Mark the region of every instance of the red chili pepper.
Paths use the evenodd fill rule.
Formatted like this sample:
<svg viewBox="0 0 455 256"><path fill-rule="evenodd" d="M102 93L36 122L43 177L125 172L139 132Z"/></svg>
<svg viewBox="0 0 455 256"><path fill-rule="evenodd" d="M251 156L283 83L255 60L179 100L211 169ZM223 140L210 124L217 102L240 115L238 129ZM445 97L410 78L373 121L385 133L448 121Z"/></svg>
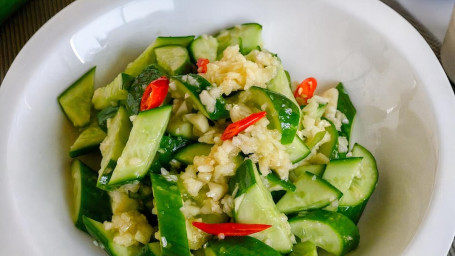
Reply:
<svg viewBox="0 0 455 256"><path fill-rule="evenodd" d="M238 134L261 119L266 116L267 112L258 112L260 113L255 113L243 119L233 123L227 126L221 137L222 140L226 140L230 139Z"/></svg>
<svg viewBox="0 0 455 256"><path fill-rule="evenodd" d="M168 92L169 86L169 81L167 77L163 76L151 82L146 88L142 97L140 105L140 111L143 111L151 109L160 106L166 97Z"/></svg>
<svg viewBox="0 0 455 256"><path fill-rule="evenodd" d="M306 79L297 87L295 91L294 96L299 104L302 105L307 104L308 99L309 99L314 96L314 92L317 86L317 81L315 78L311 77Z"/></svg>
<svg viewBox="0 0 455 256"><path fill-rule="evenodd" d="M200 58L198 59L196 64L198 68L197 72L200 73L206 73L207 71L207 65L209 62L209 60L205 58Z"/></svg>
<svg viewBox="0 0 455 256"><path fill-rule="evenodd" d="M211 224L199 222L192 222L192 225L201 230L205 232L213 235L234 236L245 236L259 232L267 229L271 227L271 225L261 224L251 224L229 223Z"/></svg>

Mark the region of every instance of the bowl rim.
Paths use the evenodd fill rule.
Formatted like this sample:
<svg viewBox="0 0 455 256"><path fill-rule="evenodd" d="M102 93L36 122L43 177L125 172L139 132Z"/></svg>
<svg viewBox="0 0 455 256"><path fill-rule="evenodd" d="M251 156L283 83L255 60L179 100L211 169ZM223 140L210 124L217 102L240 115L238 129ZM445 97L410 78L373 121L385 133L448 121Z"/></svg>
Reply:
<svg viewBox="0 0 455 256"><path fill-rule="evenodd" d="M455 128L455 120L446 117L455 115L455 97L449 82L439 62L429 46L418 32L402 17L382 2L375 0L371 1L355 0L348 2L343 2L335 0L324 0L369 22L370 26L383 33L407 60L414 70L420 71L416 75L421 82L422 88L431 101L431 106L434 111L438 137L438 161L434 187L428 207L414 237L405 250L404 255L438 255L447 253L453 240L455 232L455 195L455 186L451 183L455 178L455 172L450 171L455 164L455 136L453 132ZM0 146L0 172L9 177L5 170L11 169L7 166L8 135L11 129L11 123L15 121L13 108L8 103L18 103L25 87L15 85L18 81L27 82L27 78L23 77L22 71L31 69L31 64L39 60L39 56L47 52L33 53L32 49L45 47L49 40L46 35L50 30L65 31L68 20L64 17L76 15L78 13L98 13L112 8L128 1L116 0L80 0L70 4L61 11L40 28L25 45L14 60L4 79L0 88L0 115L3 120L0 124L0 137L2 142ZM14 217L14 212L0 211L0 224L4 230L12 229L21 222ZM0 188L6 193L0 193L0 201L15 207L10 198L14 190L7 183L8 178L0 179ZM14 248L11 244L12 239L1 232L2 243L7 248ZM408 44L409 38L413 38L413 44ZM435 241L435 234L439 236ZM382 22L373 22L380 19ZM419 52L418 57L414 53ZM11 219L8 223L5 219Z"/></svg>

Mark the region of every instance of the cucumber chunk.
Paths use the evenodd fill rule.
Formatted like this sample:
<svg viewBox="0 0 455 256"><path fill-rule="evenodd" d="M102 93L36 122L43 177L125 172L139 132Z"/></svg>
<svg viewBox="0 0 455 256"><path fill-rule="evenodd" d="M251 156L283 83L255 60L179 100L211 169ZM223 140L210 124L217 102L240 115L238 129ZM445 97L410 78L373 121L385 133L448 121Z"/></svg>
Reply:
<svg viewBox="0 0 455 256"><path fill-rule="evenodd" d="M93 67L83 75L63 92L62 92L58 98L58 101L62 110L67 117L72 123L76 127L82 127L90 123L91 100L94 92L94 83L95 73L96 67Z"/></svg>
<svg viewBox="0 0 455 256"><path fill-rule="evenodd" d="M302 242L297 244L293 246L293 251L288 255L291 256L318 256L317 249L316 245L310 242L306 241L307 242Z"/></svg>
<svg viewBox="0 0 455 256"><path fill-rule="evenodd" d="M186 74L191 72L193 67L190 61L189 55L187 49L181 46L173 45L167 45L169 46L164 46L154 49L155 53L158 66L159 65L165 69L170 76L176 75L181 75Z"/></svg>
<svg viewBox="0 0 455 256"><path fill-rule="evenodd" d="M219 59L223 54L223 52L228 46L239 45L240 47L240 52L244 55L257 48L262 45L262 41L261 37L262 31L262 25L255 23L247 23L239 25L233 27L222 30L215 36L218 42L217 55Z"/></svg>
<svg viewBox="0 0 455 256"><path fill-rule="evenodd" d="M118 158L120 157L127 142L131 129L132 125L127 114L125 109L122 107L120 107L114 117L107 122L108 130L106 138L102 142L100 147L101 153L103 157L101 161L101 167L98 173L99 174L97 183L97 187L106 190L111 189L106 185L108 184L112 174L112 172L116 167Z"/></svg>
<svg viewBox="0 0 455 256"><path fill-rule="evenodd" d="M215 61L217 57L217 55L218 41L213 36L203 35L198 37L190 44L189 48L190 54L194 62L196 63L198 59L203 58L208 59L210 63L211 62Z"/></svg>
<svg viewBox="0 0 455 256"><path fill-rule="evenodd" d="M91 124L86 128L84 129L70 148L69 155L73 158L89 153L92 151L97 149L100 144L106 136L106 134L99 126L97 120L92 120Z"/></svg>
<svg viewBox="0 0 455 256"><path fill-rule="evenodd" d="M200 97L201 92L207 89L212 86L207 80L200 76L195 74L189 74L182 76L175 76L171 78L171 83L174 83L178 92L182 95L188 95L188 100L192 103L194 107L200 111L203 115L212 120L217 120L229 117L229 111L227 111L225 106L226 104L224 99L221 95L216 101L213 111L211 113L202 103Z"/></svg>
<svg viewBox="0 0 455 256"><path fill-rule="evenodd" d="M305 141L305 145L310 149L313 149L325 136L327 132L325 131L321 131L317 133L311 138Z"/></svg>
<svg viewBox="0 0 455 256"><path fill-rule="evenodd" d="M210 152L213 145L202 143L196 143L191 145L190 145L178 151L175 156L175 159L179 161L188 165L189 165L193 164L193 160L195 156L207 156Z"/></svg>
<svg viewBox="0 0 455 256"><path fill-rule="evenodd" d="M250 102L260 109L262 106L266 106L267 117L270 122L269 127L271 129L276 129L281 132L282 136L281 141L282 144L288 144L292 143L296 134L300 118L300 110L293 102L284 96L275 92L262 88L253 86L247 91L248 101Z"/></svg>
<svg viewBox="0 0 455 256"><path fill-rule="evenodd" d="M309 241L317 246L334 255L344 255L358 246L360 235L357 227L350 219L339 213L321 210L310 212L303 216L296 217L290 220L289 221L293 233L303 241Z"/></svg>
<svg viewBox="0 0 455 256"><path fill-rule="evenodd" d="M342 123L341 127L340 136L346 137L350 142L352 124L353 124L356 113L356 110L350 99L350 98L342 83L340 83L336 86L336 90L337 89L339 94L338 98L337 109L345 115L348 121L347 123Z"/></svg>
<svg viewBox="0 0 455 256"><path fill-rule="evenodd" d="M100 111L97 115L97 119L99 127L105 132L107 132L107 123L108 119L113 118L116 114L119 108L120 107L116 107L112 106L113 107L108 107Z"/></svg>
<svg viewBox="0 0 455 256"><path fill-rule="evenodd" d="M135 115L139 113L140 107L140 103L145 90L148 85L153 81L165 75L165 71L162 68L155 64L146 67L135 79L128 90L128 94L126 104L126 108L130 116L131 115Z"/></svg>
<svg viewBox="0 0 455 256"><path fill-rule="evenodd" d="M109 219L112 215L109 197L106 192L96 188L96 178L97 180L96 172L92 170L78 159L74 159L71 165L71 172L73 188L73 221L76 227L84 231L87 231L83 221L83 215L102 222Z"/></svg>
<svg viewBox="0 0 455 256"><path fill-rule="evenodd" d="M359 176L361 167L362 157L351 157L353 158L338 159L330 161L328 165L327 163L326 169L323 175L323 179L327 180L329 182L333 185L343 193L345 193L351 186L355 177Z"/></svg>
<svg viewBox="0 0 455 256"><path fill-rule="evenodd" d="M311 153L311 151L300 138L296 135L293 140L292 143L285 145L285 150L289 155L290 161L294 164L302 160L306 157Z"/></svg>
<svg viewBox="0 0 455 256"><path fill-rule="evenodd" d="M159 231L161 237L160 242L161 244L162 256L170 256L179 255L183 256L187 255L191 255L188 243L185 218L180 209L183 205L183 201L180 192L176 183L167 180L161 175L152 173L151 177L153 193L155 200L155 206L157 211Z"/></svg>
<svg viewBox="0 0 455 256"><path fill-rule="evenodd" d="M120 185L136 180L140 179L146 175L152 163L169 120L172 108L170 105L165 106L141 112L137 116L125 147L117 162L117 165L114 170L108 184L109 186Z"/></svg>
<svg viewBox="0 0 455 256"><path fill-rule="evenodd" d="M289 86L289 82L285 72L281 64L280 63L276 76L271 80L267 83L267 89L268 89L277 93L279 93L285 96L289 99L297 105L295 106L299 106L294 96L294 95Z"/></svg>
<svg viewBox="0 0 455 256"><path fill-rule="evenodd" d="M123 102L126 101L128 94L128 89L134 79L135 78L125 73L120 73L112 82L105 86L97 89L95 91L92 99L92 103L95 109L101 110L110 106L117 106L119 102Z"/></svg>
<svg viewBox="0 0 455 256"><path fill-rule="evenodd" d="M299 176L295 183L296 189L294 192L288 191L280 200L276 205L279 210L284 213L287 214L293 213L305 210L317 209L324 207L341 198L342 194L339 190L326 181L311 173L305 172Z"/></svg>
<svg viewBox="0 0 455 256"><path fill-rule="evenodd" d="M353 148L352 153L354 157L362 157L362 160L360 164L360 173L355 176L348 190L345 191L343 196L340 201L340 205L337 211L344 214L357 223L365 207L368 200L375 189L378 179L378 172L376 162L372 154L362 146L356 143Z"/></svg>
<svg viewBox="0 0 455 256"><path fill-rule="evenodd" d="M300 166L296 168L291 171L289 177L291 181L295 183L298 178L303 174L306 172L308 172L314 174L319 177L322 177L326 167L326 165L320 164L317 164L313 165L306 165Z"/></svg>
<svg viewBox="0 0 455 256"><path fill-rule="evenodd" d="M126 247L116 244L113 240L114 236L113 232L106 230L105 229L103 224L90 218L83 216L83 222L88 231L90 235L103 245L105 251L111 256L136 256L140 251L142 247L136 246L132 246Z"/></svg>
<svg viewBox="0 0 455 256"><path fill-rule="evenodd" d="M136 76L140 74L143 70L143 69L152 64L156 62L156 58L155 54L154 49L161 46L170 45L179 45L186 48L193 40L195 36L182 36L178 37L157 37L155 41L144 50L145 51L139 55L134 61L128 64L125 73L126 73L132 76Z"/></svg>
<svg viewBox="0 0 455 256"><path fill-rule="evenodd" d="M247 256L254 256L258 255L265 256L280 256L281 254L269 246L255 238L247 236L240 237L227 237L221 240L213 240L208 243L204 250L206 256L240 256L238 255Z"/></svg>
<svg viewBox="0 0 455 256"><path fill-rule="evenodd" d="M183 137L187 139L196 139L193 135L193 126L190 122L182 120L182 116L172 116L170 120L168 125L166 129L166 132L173 136L179 136Z"/></svg>
<svg viewBox="0 0 455 256"><path fill-rule="evenodd" d="M286 216L278 211L272 198L271 194L267 191L255 166L249 158L239 168L236 173L244 168L244 182L238 184L238 192L237 192L234 204L234 218L236 223L265 224L273 225L272 227L266 230L250 235L253 237L265 243L281 253L286 253L291 251L292 247L290 228Z"/></svg>

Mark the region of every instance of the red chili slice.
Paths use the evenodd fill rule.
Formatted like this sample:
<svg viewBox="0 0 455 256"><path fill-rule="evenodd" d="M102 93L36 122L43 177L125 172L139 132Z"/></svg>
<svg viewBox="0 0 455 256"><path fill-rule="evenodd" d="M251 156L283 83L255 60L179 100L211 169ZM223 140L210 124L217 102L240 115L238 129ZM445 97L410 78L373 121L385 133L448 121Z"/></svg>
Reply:
<svg viewBox="0 0 455 256"><path fill-rule="evenodd" d="M230 139L238 134L261 119L266 116L267 112L258 112L260 113L255 113L243 119L233 123L227 126L221 137L222 140L226 140Z"/></svg>
<svg viewBox="0 0 455 256"><path fill-rule="evenodd" d="M313 96L317 86L317 81L314 77L310 77L306 79L295 89L294 96L299 104L302 105L307 104L307 101Z"/></svg>
<svg viewBox="0 0 455 256"><path fill-rule="evenodd" d="M146 88L142 97L140 105L140 110L143 111L158 107L162 104L167 95L169 87L169 81L167 77L163 76L151 82Z"/></svg>
<svg viewBox="0 0 455 256"><path fill-rule="evenodd" d="M197 72L200 73L206 73L207 71L207 65L209 62L209 60L205 58L200 58L198 59L196 64L198 68Z"/></svg>
<svg viewBox="0 0 455 256"><path fill-rule="evenodd" d="M229 223L211 224L199 222L192 222L192 225L205 232L213 235L234 236L245 236L259 232L267 229L271 227L271 225L259 224L251 224Z"/></svg>

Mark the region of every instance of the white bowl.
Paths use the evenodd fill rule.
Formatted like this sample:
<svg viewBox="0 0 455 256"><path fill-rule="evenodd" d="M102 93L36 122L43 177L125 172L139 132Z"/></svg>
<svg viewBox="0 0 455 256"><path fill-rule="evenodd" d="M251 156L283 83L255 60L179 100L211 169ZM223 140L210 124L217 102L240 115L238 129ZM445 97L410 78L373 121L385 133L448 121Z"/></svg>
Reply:
<svg viewBox="0 0 455 256"><path fill-rule="evenodd" d="M247 22L257 22L263 25L263 38L267 49L277 52L294 80L301 80L310 75L318 78L322 90L343 81L358 111L355 127L355 139L373 152L377 160L380 174L378 186L359 224L361 236L360 247L351 255L446 255L453 237L455 225L455 192L453 168L455 164L455 103L453 93L440 65L428 46L419 34L402 18L379 1L339 1L335 0L317 1L260 1L229 1L141 0L135 1L105 0L78 0L53 18L28 42L16 59L3 82L0 92L0 218L0 251L2 255L103 255L102 251L93 245L89 236L77 230L71 222L67 197L68 149L74 138L73 130L59 109L56 99L59 93L93 65L97 65L96 81L98 86L106 84L159 35L181 35L211 33L231 25Z"/></svg>

